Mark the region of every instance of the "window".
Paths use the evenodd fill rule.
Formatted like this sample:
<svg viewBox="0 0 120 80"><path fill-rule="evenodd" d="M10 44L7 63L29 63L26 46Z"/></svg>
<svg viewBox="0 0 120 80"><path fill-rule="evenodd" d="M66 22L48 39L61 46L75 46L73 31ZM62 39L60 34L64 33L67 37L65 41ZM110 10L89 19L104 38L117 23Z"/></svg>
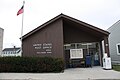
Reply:
<svg viewBox="0 0 120 80"><path fill-rule="evenodd" d="M120 43L118 43L117 45L116 43L117 50L117 54L120 55Z"/></svg>
<svg viewBox="0 0 120 80"><path fill-rule="evenodd" d="M71 49L76 49L76 46L74 42L72 45L71 43Z"/></svg>
<svg viewBox="0 0 120 80"><path fill-rule="evenodd" d="M4 52L3 50L3 54L6 54L5 50Z"/></svg>
<svg viewBox="0 0 120 80"><path fill-rule="evenodd" d="M71 44L65 44L64 46L65 50L70 50ZM19 50L18 53L20 52Z"/></svg>

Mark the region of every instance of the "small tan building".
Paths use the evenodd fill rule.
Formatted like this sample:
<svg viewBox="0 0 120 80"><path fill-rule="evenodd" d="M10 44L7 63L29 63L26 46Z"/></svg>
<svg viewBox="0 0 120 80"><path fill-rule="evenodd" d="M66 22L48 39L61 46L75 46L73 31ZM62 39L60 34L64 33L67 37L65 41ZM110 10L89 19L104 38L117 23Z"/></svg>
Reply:
<svg viewBox="0 0 120 80"><path fill-rule="evenodd" d="M85 64L87 60L87 57L88 55L92 57L91 62L92 65L95 65L95 60L98 61L98 65L102 65L103 50L102 47L102 41L104 41L104 49L106 54L107 52L108 57L110 57L109 52L109 47L108 40L109 32L106 31L98 28L82 21L76 19L63 14L61 14L59 15L45 23L35 29L23 36L22 40L23 44L22 46L23 50L23 52L22 56L33 57L46 57L44 56L50 57L61 58L63 59L65 63L65 67L70 67L71 65L75 67L80 67L80 66Z"/></svg>

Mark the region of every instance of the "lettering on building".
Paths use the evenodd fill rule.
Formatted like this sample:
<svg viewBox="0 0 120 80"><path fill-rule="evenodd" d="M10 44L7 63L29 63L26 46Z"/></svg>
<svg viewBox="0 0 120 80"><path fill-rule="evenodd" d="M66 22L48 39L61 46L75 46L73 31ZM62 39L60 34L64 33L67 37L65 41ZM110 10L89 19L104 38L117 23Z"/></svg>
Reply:
<svg viewBox="0 0 120 80"><path fill-rule="evenodd" d="M36 43L32 45L34 46L33 47L37 54L48 54L52 53L52 43Z"/></svg>

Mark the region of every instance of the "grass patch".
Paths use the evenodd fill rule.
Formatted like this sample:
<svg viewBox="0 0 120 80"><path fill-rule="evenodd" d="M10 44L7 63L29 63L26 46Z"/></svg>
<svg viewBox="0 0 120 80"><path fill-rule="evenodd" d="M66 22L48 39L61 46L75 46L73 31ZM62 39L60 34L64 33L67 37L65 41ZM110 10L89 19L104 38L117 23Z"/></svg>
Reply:
<svg viewBox="0 0 120 80"><path fill-rule="evenodd" d="M113 65L112 68L113 66L113 70L118 71L120 71L120 65Z"/></svg>

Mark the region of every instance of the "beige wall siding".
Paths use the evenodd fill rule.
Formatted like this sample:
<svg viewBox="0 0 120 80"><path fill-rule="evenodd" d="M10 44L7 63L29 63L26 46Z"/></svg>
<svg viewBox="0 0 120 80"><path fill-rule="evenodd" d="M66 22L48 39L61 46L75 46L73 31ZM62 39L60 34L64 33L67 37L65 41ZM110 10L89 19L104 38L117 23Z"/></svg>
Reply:
<svg viewBox="0 0 120 80"><path fill-rule="evenodd" d="M120 21L117 22L111 26L108 30L110 32L109 39L109 43L110 47L109 45L110 50L110 54L112 59L112 62L119 62L120 64L120 55L117 54L117 49L116 44L120 43Z"/></svg>

